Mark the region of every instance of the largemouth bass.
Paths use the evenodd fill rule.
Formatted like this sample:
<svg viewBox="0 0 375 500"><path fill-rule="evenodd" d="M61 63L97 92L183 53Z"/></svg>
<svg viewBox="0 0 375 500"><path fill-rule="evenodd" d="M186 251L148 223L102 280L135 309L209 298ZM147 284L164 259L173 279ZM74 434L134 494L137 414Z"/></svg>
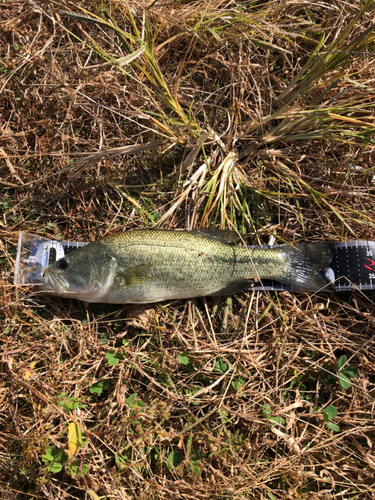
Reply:
<svg viewBox="0 0 375 500"><path fill-rule="evenodd" d="M332 290L329 279L325 276L325 270L332 260L331 244L317 243L296 246L282 245L269 248L254 248L231 244L232 237L228 233L214 230L190 231L137 230L110 235L77 250L44 268L44 283L42 290L60 296L71 297L89 302L121 304L128 303L146 303L203 296L232 294L250 288L253 280L268 279L291 285L297 290L315 291L323 288Z"/></svg>

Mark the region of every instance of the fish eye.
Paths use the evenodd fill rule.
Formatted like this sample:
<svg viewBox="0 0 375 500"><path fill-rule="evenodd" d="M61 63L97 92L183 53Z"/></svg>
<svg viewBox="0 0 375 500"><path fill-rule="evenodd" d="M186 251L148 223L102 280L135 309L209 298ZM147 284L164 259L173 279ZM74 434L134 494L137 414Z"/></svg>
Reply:
<svg viewBox="0 0 375 500"><path fill-rule="evenodd" d="M60 269L65 270L67 269L69 264L67 260L66 259L62 259L60 260L58 265Z"/></svg>

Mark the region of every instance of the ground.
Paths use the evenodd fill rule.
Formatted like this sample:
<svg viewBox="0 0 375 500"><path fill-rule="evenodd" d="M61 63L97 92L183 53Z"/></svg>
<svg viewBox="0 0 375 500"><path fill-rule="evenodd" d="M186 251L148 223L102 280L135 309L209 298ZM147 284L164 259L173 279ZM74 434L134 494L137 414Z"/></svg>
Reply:
<svg viewBox="0 0 375 500"><path fill-rule="evenodd" d="M318 293L244 292L232 297L183 300L142 306L90 304L41 294L31 287L15 287L12 279L19 231L55 239L90 242L106 234L137 228L226 228L246 235L249 244L267 243L272 236L277 243L296 244L319 241L374 240L374 96L374 0L311 2L217 0L197 1L109 1L55 2L13 0L0 4L0 97L1 317L0 490L3 499L268 499L373 499L375 477L374 424L374 292Z"/></svg>

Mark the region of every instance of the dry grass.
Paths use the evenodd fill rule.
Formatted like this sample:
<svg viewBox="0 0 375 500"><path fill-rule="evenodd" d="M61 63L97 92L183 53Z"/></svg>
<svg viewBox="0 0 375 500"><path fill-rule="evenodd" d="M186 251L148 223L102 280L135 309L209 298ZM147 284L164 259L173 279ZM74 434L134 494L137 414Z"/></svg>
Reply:
<svg viewBox="0 0 375 500"><path fill-rule="evenodd" d="M14 0L0 5L0 162L2 273L2 387L0 395L0 490L3 499L301 499L370 499L375 497L374 408L375 356L373 294L245 293L232 298L181 301L148 307L91 305L45 296L11 286L18 232L22 230L57 238L86 241L117 230L145 227L233 227L250 234L250 243L265 242L269 235L291 243L322 240L374 239L374 62L374 1L290 2L283 1L257 2L222 0L163 2L134 1L59 3ZM339 384L337 374L349 369L354 376L346 389ZM97 22L73 19L58 13L62 10L88 15ZM326 421L333 405L338 416Z"/></svg>

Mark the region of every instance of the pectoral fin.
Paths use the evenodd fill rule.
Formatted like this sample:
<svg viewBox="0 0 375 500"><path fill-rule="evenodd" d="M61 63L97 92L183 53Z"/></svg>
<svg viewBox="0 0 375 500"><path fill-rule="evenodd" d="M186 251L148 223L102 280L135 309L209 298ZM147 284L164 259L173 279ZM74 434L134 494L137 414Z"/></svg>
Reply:
<svg viewBox="0 0 375 500"><path fill-rule="evenodd" d="M251 279L240 279L227 284L226 286L212 294L209 295L214 296L229 295L233 294L246 290L250 288L253 282Z"/></svg>
<svg viewBox="0 0 375 500"><path fill-rule="evenodd" d="M149 263L147 264L143 264L123 270L120 269L116 274L115 279L120 281L121 286L134 286L138 285L143 284L152 277L150 270L153 265Z"/></svg>

